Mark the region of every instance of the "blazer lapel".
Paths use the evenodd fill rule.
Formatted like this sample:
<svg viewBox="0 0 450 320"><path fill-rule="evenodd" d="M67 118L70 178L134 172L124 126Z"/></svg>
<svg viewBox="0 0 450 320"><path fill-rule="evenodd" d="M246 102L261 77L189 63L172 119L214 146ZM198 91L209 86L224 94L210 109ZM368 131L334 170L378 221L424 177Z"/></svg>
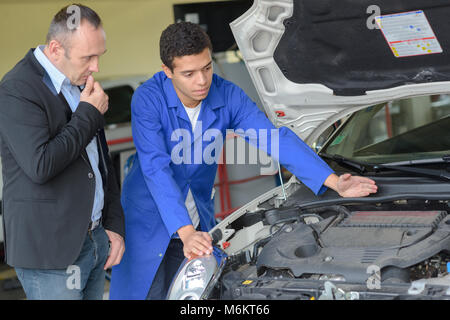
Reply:
<svg viewBox="0 0 450 320"><path fill-rule="evenodd" d="M102 176L103 184L105 187L108 183L108 167L107 162L108 150L104 129L100 129L96 135L98 152L99 160L99 169Z"/></svg>
<svg viewBox="0 0 450 320"><path fill-rule="evenodd" d="M67 101L61 91L58 95L65 109L64 109L66 116L67 122L69 122L73 113ZM83 148L81 151L81 156L83 159L89 166L92 170L91 164L89 160L86 148Z"/></svg>
<svg viewBox="0 0 450 320"><path fill-rule="evenodd" d="M67 121L70 121L72 115L72 111L69 105L62 92L61 91L58 95L61 100L63 104L65 113L66 115Z"/></svg>

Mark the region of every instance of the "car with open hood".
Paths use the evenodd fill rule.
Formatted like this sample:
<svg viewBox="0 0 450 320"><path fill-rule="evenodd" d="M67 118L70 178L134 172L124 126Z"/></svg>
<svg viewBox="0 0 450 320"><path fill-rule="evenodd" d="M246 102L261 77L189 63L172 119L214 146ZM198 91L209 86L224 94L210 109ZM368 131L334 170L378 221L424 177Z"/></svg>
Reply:
<svg viewBox="0 0 450 320"><path fill-rule="evenodd" d="M340 0L284 0L272 1L256 0L251 8L231 24L231 29L268 117L278 127L287 126L314 149L339 175L346 172L371 178L378 184L378 192L364 198L343 198L331 189L317 196L295 177L253 200L224 219L211 232L215 245L214 255L185 261L174 279L168 296L172 299L450 299L450 63L450 25L448 21L450 5L446 0L425 1L421 0Z"/></svg>

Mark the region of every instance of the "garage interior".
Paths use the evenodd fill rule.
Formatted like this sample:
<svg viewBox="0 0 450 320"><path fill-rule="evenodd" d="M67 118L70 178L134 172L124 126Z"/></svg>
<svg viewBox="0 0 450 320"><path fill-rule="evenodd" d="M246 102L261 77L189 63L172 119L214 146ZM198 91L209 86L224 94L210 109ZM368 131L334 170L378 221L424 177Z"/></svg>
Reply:
<svg viewBox="0 0 450 320"><path fill-rule="evenodd" d="M412 180L404 169L387 173L381 169L390 169L384 164L385 156L398 156L401 161L394 157L389 162L392 167L405 165L405 159L417 150L418 146L423 145L424 153L431 151L440 152L443 144L449 145L448 127L450 110L450 96L448 92L448 64L445 55L418 54L415 58L399 58L387 43L381 31L370 28L366 29L366 17L371 17L369 12L359 10L366 2L360 0L356 6L354 0L343 1L352 4L352 10L340 10L346 18L340 20L346 24L351 20L355 23L359 23L365 37L374 40L366 43L353 37L351 32L360 32L359 28L349 27L347 31L334 25L334 11L326 12L332 1L292 0L298 3L309 2L311 11L315 16L316 20L308 26L309 20L303 18L303 10L297 10L287 21L281 19L286 12L276 6L289 0L274 1L260 0L268 7L267 11L261 11L261 16L250 10L248 12L251 19L240 25L240 32L256 27L258 32L250 32L245 40L249 42L249 47L262 54L248 57L243 40L236 37L242 51L240 51L231 31L230 23L247 11L257 0L86 0L81 3L92 8L100 15L106 35L107 53L100 58L100 73L94 74L95 80L99 81L109 97L109 109L105 116L106 123L105 131L111 157L120 188L130 167L135 150L130 124L131 112L130 104L133 94L138 87L157 72L161 71L161 63L159 51L159 40L161 33L169 24L180 21L187 21L199 24L210 36L213 47L212 57L214 73L238 85L256 104L263 111L267 111L276 125L289 127L299 135L305 134L305 140L317 153L320 149L325 160L329 150L328 159L337 167L345 163L347 154L349 159L356 155L360 157L378 161L378 156L384 156L380 166L374 166L372 173L380 174L380 180L386 188L377 194L379 202L372 200L367 202L367 207L362 205L350 213L342 213L342 217L355 215L335 227L354 228L356 235L352 238L360 238L359 229L364 230L360 233L367 238L368 255L371 259L371 239L375 243L374 247L379 246L378 241L389 240L378 236L378 230L374 230L374 236L362 228L373 227L387 229L386 220L404 218L391 213L391 201L394 208L406 208L412 216L392 228L408 228L412 225L408 219L418 214L413 210L423 210L425 215L431 215L432 220L429 224L441 224L448 232L449 220L442 220L442 215L429 211L437 209L448 212L449 202L448 181L444 191L435 191L444 183L428 183L435 178L436 173L430 175L429 169L421 178L420 171L411 172ZM216 221L219 222L238 209L245 210L244 215L233 222L233 226L240 234L229 236L225 227L221 230L224 238L221 245L228 248L230 252L239 252L232 246L252 246L252 256L250 262L244 254L251 251L244 251L234 255L243 259L236 259L234 267L240 263L246 267L251 266L246 276L251 274L251 270L264 271L270 276L278 276L278 272L272 273L287 265L294 270L287 259L284 266L278 264L282 259L273 254L281 247L285 248L288 239L292 239L290 226L283 220L273 222L273 226L268 226L266 216L284 211L289 212L289 206L296 209L295 214L299 213L297 208L308 208L308 199L305 195L303 186L288 194L288 198L267 191L272 190L283 182L287 184L292 175L284 168L280 167L265 154L253 147L246 144L244 140L235 134L228 134L220 158L225 161L219 163L214 186L214 205ZM0 80L32 48L44 44L49 25L55 13L63 7L74 3L74 1L60 0L0 0L0 36L4 48L0 55ZM370 87L358 87L356 91L353 85L361 79L356 77L354 72L358 72L363 60L369 60L389 69L392 73L378 67L372 68L385 78L394 75L390 80L405 84L410 89L409 85L419 91L411 93L401 88L388 87L390 91L389 100L377 90L388 88L381 86L366 96L369 102L363 106L358 103L359 95L367 92ZM0 218L0 300L25 300L26 296L18 280L14 269L5 263L3 223ZM448 278L450 264L447 257L434 255L429 257L412 267L413 273L418 275L417 279L428 273L428 265L432 271L440 272L445 269ZM402 73L400 69L388 64L384 65L384 60L372 57L373 50L371 46L376 47L385 59L403 66L407 66L406 62L412 61L413 67L422 68L421 60L426 72L419 72L416 77L413 69L413 76ZM259 257L255 254L266 245L267 237L256 241L265 232L270 230L270 236L275 235L280 236L273 246L267 245L265 253L261 257L262 261L277 262L271 266L273 270L267 270L268 263L258 270L254 264ZM329 234L324 232L324 239L338 247L347 245L347 237L352 229L332 229ZM448 178L449 155L448 150L446 155L429 163L421 162L430 159L417 157L415 165L427 169L437 168L442 162L442 168L446 167L444 172ZM282 33L285 41L277 42L270 36L280 31L280 27L271 29L272 25L260 23L264 19L283 22L286 28L294 31ZM325 74L336 80L336 87L315 81L320 79L302 79L306 66L311 69L310 75L320 77ZM301 246L292 245L292 250L299 259L308 258L317 251ZM400 240L411 241L411 246L420 242L420 233L402 230ZM399 0L389 9L394 13L407 5L413 7L422 0L413 1ZM321 273L314 274L301 270L298 263L296 279L305 274L307 280L321 277ZM378 213L370 223L361 224L356 220L365 218L361 210L367 211L371 214ZM281 71L282 77L276 78L265 72L270 64L276 64L276 69ZM443 18L445 11L441 7L449 8L446 3L430 9L436 16ZM253 290L244 279L230 277L239 285L238 289ZM372 80L376 77L370 65L365 75L370 75L363 79L370 84L377 82ZM110 269L107 274L103 298L109 300ZM323 201L333 203L333 195L328 194L324 199L317 200L311 193L310 203ZM313 110L318 105L325 110L310 115L303 121L303 112ZM449 41L444 36L439 36L444 52L448 54ZM257 199L250 204L256 208L248 209L245 205L265 193L270 194L270 198L263 200ZM335 263L340 268L339 261L330 254L320 261ZM366 119L370 126L352 126L352 118L359 124ZM0 205L2 200L2 168L0 159ZM303 56L301 51L292 54L292 47L302 47L307 56ZM307 31L312 30L324 37L318 40ZM444 24L435 29L437 35L450 24ZM311 212L301 211L305 215L314 215L320 208L314 208ZM256 90L253 81L265 89L266 93ZM408 143L412 135L418 142L416 146ZM360 169L362 173L367 169L356 164L351 170ZM336 106L323 98L336 98ZM309 39L314 40L309 43L298 35L302 33ZM342 54L342 49L350 48L351 55ZM341 38L348 40L348 46L339 44ZM278 224L284 223L279 227L280 234L272 232ZM244 149L244 163L241 157L236 154ZM308 87L312 84L311 88L299 90L299 86L304 84ZM349 106L354 108L351 115L345 111ZM256 289L264 291L264 286L254 284ZM323 272L326 280L328 274L334 275L334 269L327 273ZM349 18L355 11L358 18L353 20ZM350 78L346 79L340 70L351 71L345 74ZM353 55L363 57L361 61L353 59ZM310 131L318 128L317 134L309 135ZM330 64L339 71L333 74ZM234 294L234 287L230 286L229 293ZM306 25L299 26L294 23L306 22ZM445 72L441 72L434 67L442 67ZM422 186L427 190L416 188L416 184ZM315 84L321 84L325 87L316 88ZM315 124L324 119L326 124ZM333 132L335 140L328 139ZM298 223L299 219L291 221L289 223ZM424 223L420 228L430 227ZM346 62L355 60L355 65ZM278 110L269 110L268 105ZM388 148L399 148L395 152ZM396 187L400 191L391 193ZM439 206L434 207L436 201L439 201ZM286 237L280 232L286 230ZM417 242L410 236L417 236ZM390 245L404 245L400 242ZM292 189L298 188L293 182ZM267 110L263 110L263 100ZM440 192L445 193L445 201ZM380 103L374 102L381 97ZM361 50L369 54L360 54ZM345 122L351 123L345 128ZM357 204L347 203L351 207ZM331 225L324 226L325 231ZM362 268L359 274L365 274ZM415 42L408 41L408 46ZM249 65L244 62L244 55ZM415 260L418 255L411 255ZM308 50L312 47L318 51ZM278 210L271 211L272 206ZM342 242L337 241L341 235ZM268 297L272 294L270 287ZM430 123L436 126L427 127ZM339 154L343 157L332 157ZM331 109L337 106L337 111ZM280 210L281 202L284 207ZM237 30L233 24L233 31ZM213 295L210 299L217 299ZM436 59L440 62L435 65ZM439 119L443 120L436 125ZM419 179L424 178L425 183ZM319 264L315 262L314 268ZM423 47L417 50L427 49ZM407 98L403 98L407 92ZM340 35L336 38L335 33ZM221 225L227 224L228 220ZM344 264L351 260L347 259ZM350 83L349 88L345 87ZM298 99L299 94L303 95ZM285 189L281 189L285 194ZM253 163L254 158L257 162Z"/></svg>
<svg viewBox="0 0 450 320"><path fill-rule="evenodd" d="M126 169L126 160L134 152L129 121L129 104L133 91L136 87L161 69L161 62L159 56L159 36L166 26L176 21L189 21L201 24L208 33L213 43L214 51L213 58L215 73L237 84L262 108L259 98L235 43L228 24L243 13L253 4L252 0L205 1L179 0L94 0L81 2L96 11L102 19L107 38L107 52L100 60L100 72L94 77L106 86L105 89L110 97L110 114L107 118L107 138L117 174L122 182ZM0 77L2 77L25 55L28 50L44 43L49 24L54 14L61 8L73 3L69 1L51 0L36 1L30 0L2 0L0 4L0 38L5 47L1 54L0 65ZM219 166L215 185L216 189L215 210L217 219L221 219L250 200L279 184L278 167L270 174L260 175L261 164L225 164ZM25 295L13 269L4 263L3 241L0 252L0 300L25 299ZM236 137L230 135L226 142L226 148L231 148L235 146ZM106 283L104 299L108 299L108 280ZM127 79L131 79L137 84L133 87ZM0 195L2 190L1 171L0 171ZM290 173L285 172L286 180Z"/></svg>

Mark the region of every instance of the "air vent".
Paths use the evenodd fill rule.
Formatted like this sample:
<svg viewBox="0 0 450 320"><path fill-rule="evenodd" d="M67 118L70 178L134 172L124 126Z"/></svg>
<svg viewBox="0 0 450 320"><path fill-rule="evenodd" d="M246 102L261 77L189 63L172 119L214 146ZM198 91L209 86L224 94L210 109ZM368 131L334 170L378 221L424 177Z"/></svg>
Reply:
<svg viewBox="0 0 450 320"><path fill-rule="evenodd" d="M385 227L408 228L419 228L428 227L435 228L439 223L447 214L445 211L355 211L338 226L341 227L377 227L381 228Z"/></svg>
<svg viewBox="0 0 450 320"><path fill-rule="evenodd" d="M378 257L383 253L383 250L373 249L366 249L365 251L364 249L363 255L361 259L361 263L365 264L369 264L375 262Z"/></svg>

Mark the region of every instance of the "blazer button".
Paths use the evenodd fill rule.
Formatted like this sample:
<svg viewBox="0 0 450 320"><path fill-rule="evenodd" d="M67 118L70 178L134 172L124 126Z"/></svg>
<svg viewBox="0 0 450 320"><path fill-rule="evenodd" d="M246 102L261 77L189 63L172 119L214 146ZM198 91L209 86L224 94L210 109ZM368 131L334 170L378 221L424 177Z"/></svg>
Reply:
<svg viewBox="0 0 450 320"><path fill-rule="evenodd" d="M93 173L89 172L88 174L88 178L91 179L94 177Z"/></svg>

